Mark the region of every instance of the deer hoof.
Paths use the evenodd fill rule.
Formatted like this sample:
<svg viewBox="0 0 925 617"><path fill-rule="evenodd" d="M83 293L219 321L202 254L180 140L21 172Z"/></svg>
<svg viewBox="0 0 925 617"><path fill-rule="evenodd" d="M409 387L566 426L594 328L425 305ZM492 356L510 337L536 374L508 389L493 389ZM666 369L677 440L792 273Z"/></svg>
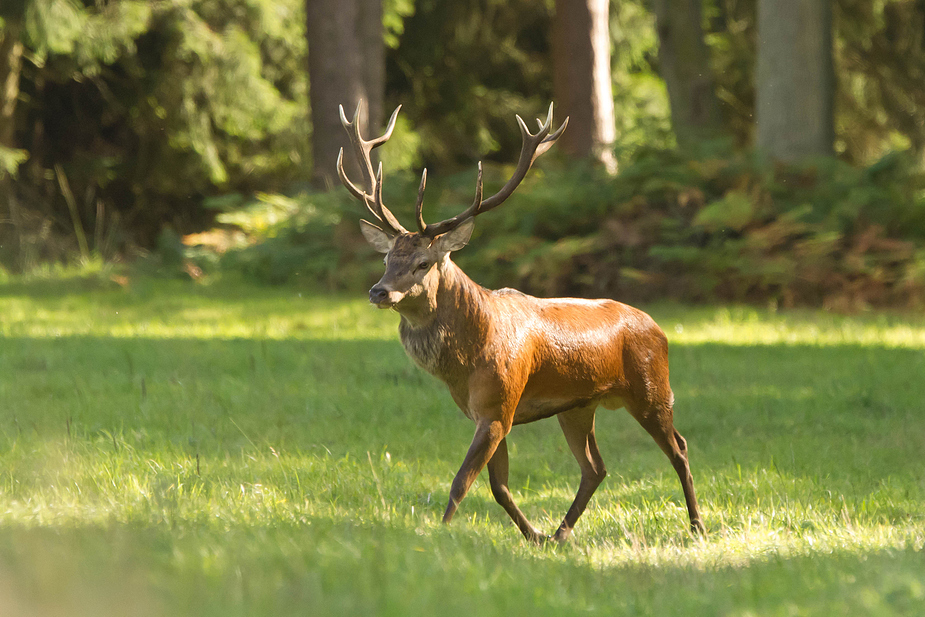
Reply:
<svg viewBox="0 0 925 617"><path fill-rule="evenodd" d="M572 532L571 529L567 528L560 527L549 539L561 545L566 543L569 541Z"/></svg>
<svg viewBox="0 0 925 617"><path fill-rule="evenodd" d="M706 530L704 525L702 521L698 519L691 521L691 533L697 536L706 537Z"/></svg>
<svg viewBox="0 0 925 617"><path fill-rule="evenodd" d="M538 546L543 546L549 539L551 539L534 529L523 532L524 537L530 542Z"/></svg>
<svg viewBox="0 0 925 617"><path fill-rule="evenodd" d="M540 533L538 533L530 539L532 543L538 546L542 546L546 545L550 538Z"/></svg>

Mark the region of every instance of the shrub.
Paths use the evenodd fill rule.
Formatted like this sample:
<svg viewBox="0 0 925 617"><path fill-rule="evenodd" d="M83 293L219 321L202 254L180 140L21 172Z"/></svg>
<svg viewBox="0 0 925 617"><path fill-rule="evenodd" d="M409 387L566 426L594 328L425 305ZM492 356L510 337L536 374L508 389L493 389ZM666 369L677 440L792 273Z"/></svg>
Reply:
<svg viewBox="0 0 925 617"><path fill-rule="evenodd" d="M472 249L458 253L457 260L475 280L489 287L512 286L540 295L606 296L636 301L660 298L695 301L769 302L785 306L813 304L848 310L865 306L906 306L920 304L925 295L925 184L908 156L894 153L861 170L831 159L796 167L768 163L750 155L685 154L675 150L641 151L614 179L583 165L550 165L534 171L506 205L478 220ZM227 254L221 265L272 283L297 280L332 288L362 288L376 279L382 267L357 231L360 209L342 190L329 193L306 193L288 201L287 215L262 229L249 231L256 243ZM428 210L434 219L454 214L469 202L475 179L467 172L428 186ZM386 200L401 219L410 223L416 178L391 178ZM488 168L485 183L500 186L507 170ZM265 195L257 204L270 204L275 199Z"/></svg>
<svg viewBox="0 0 925 617"><path fill-rule="evenodd" d="M700 157L673 151L643 152L612 180L588 170L561 169L545 174L522 188L491 226L490 238L476 254L461 259L473 274L492 284L510 284L546 295L596 295L630 299L672 298L687 301L770 302L783 305L820 305L848 309L866 306L918 305L925 295L925 184L906 156L894 153L863 170L830 159L798 167L769 164L747 155ZM533 216L519 218L529 209Z"/></svg>

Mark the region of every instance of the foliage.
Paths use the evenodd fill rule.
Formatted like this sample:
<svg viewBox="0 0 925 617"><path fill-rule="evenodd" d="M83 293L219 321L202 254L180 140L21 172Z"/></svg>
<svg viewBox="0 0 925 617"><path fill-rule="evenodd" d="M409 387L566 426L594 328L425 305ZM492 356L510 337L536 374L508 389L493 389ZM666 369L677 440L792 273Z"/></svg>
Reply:
<svg viewBox="0 0 925 617"><path fill-rule="evenodd" d="M404 31L404 20L415 12L414 0L382 0L382 5L384 36L384 42L387 47L393 49L398 46Z"/></svg>
<svg viewBox="0 0 925 617"><path fill-rule="evenodd" d="M366 268L361 268L359 278L350 255L358 248L363 249L361 241L352 234L345 233L345 226L352 228L357 224L351 215L353 209L345 197L333 198L316 193L304 193L294 198L266 195L243 210L221 215L218 220L227 223L242 222L255 243L229 252L222 259L221 267L227 270L238 271L257 280L277 284L289 281L306 281L332 288L365 284ZM334 246L340 246L343 250L335 250Z"/></svg>
<svg viewBox="0 0 925 617"><path fill-rule="evenodd" d="M21 121L16 140L29 157L20 167L14 193L25 212L48 225L42 250L46 259L62 259L70 247L54 237L74 237L76 223L86 229L114 229L120 252L128 252L134 244L150 247L165 224L182 232L200 229L211 222L202 200L221 192L279 186L297 177L305 135L306 91L302 5L300 1L236 0L172 0L165 2L122 0L104 3L81 3L68 0L30 0L25 4L23 41L27 47L17 117ZM27 238L29 228L5 230ZM3 261L12 267L14 257Z"/></svg>
<svg viewBox="0 0 925 617"><path fill-rule="evenodd" d="M671 131L670 112L665 84L657 72L658 40L655 25L655 18L647 2L636 0L610 3L610 30L613 43L612 60L612 73L614 104L616 112L616 136L614 146L621 160L629 159L639 149L645 147L668 147L674 144L674 137Z"/></svg>
<svg viewBox="0 0 925 617"><path fill-rule="evenodd" d="M689 538L678 480L663 454L625 412L600 412L596 432L610 475L594 496L568 547L537 547L525 543L480 478L449 528L439 523L452 477L465 454L472 428L441 385L412 366L396 339L394 314L369 308L364 300L305 295L293 288L133 279L124 287L110 281L49 278L0 284L0 360L7 375L0 383L0 561L7 612L14 615L510 615L528 607L532 614L914 615L925 598L922 559L925 528L920 460L925 424L914 384L922 372L925 326L921 317L885 313L851 318L824 313L660 306L650 311L669 335L677 425L690 444L692 468L709 534L703 541ZM543 529L554 530L575 492L579 472L554 420L516 427L511 436L511 489L523 510Z"/></svg>
<svg viewBox="0 0 925 617"><path fill-rule="evenodd" d="M658 39L651 10L643 0L611 2L612 74L619 127L615 150L626 171L614 180L549 160L545 180L529 182L487 229L477 226L481 247L459 256L477 279L489 285L517 285L536 292L650 297L661 294L688 299L720 298L845 306L919 302L923 265L919 220L925 100L921 92L925 23L918 0L837 1L835 8L838 149L843 164L825 161L805 169L775 169L747 156L754 119L755 0L704 0L704 22L716 84L737 153L710 143L691 153L673 153L667 101L657 62ZM336 196L300 192L308 133L303 5L301 1L239 0L21 0L3 3L4 31L20 32L26 48L12 144L0 144L0 189L5 225L0 228L0 266L12 271L72 257L117 260L151 249L174 253L175 265L236 270L274 282L299 279L335 288L370 282L378 264L354 231L357 210ZM405 106L386 163L390 183L406 201L417 182L394 171L430 166L429 208L469 202L472 172L456 173L486 156L488 177L503 178L503 163L516 159L520 144L512 116L544 110L551 96L549 29L554 16L552 2L485 0L474 2L384 0L383 19L387 51L387 100ZM291 198L265 229L244 229L221 260L206 251L183 248L182 237L215 226L221 200L255 203L254 216ZM216 224L230 235L238 233L227 213Z"/></svg>
<svg viewBox="0 0 925 617"><path fill-rule="evenodd" d="M15 177L17 173L19 165L28 158L28 152L21 150L11 149L0 145L0 182L10 177Z"/></svg>
<svg viewBox="0 0 925 617"><path fill-rule="evenodd" d="M429 166L456 167L487 155L493 160L515 159L520 147L519 134L510 127L515 113L524 116L544 110L552 98L551 48L549 39L553 14L551 2L485 0L467 4L431 0L417 3L412 14L405 13L402 36L388 54L387 96L402 104L420 141L421 155ZM612 73L618 127L615 148L627 157L643 144L662 146L672 144L667 95L653 63L658 51L654 18L643 0L611 3ZM392 3L401 11L401 2Z"/></svg>
<svg viewBox="0 0 925 617"><path fill-rule="evenodd" d="M748 147L752 142L755 122L754 117L755 103L754 78L756 63L757 34L756 21L757 7L756 0L702 0L705 38L711 53L711 64L718 97L721 103L727 127L739 147Z"/></svg>
<svg viewBox="0 0 925 617"><path fill-rule="evenodd" d="M925 297L925 244L923 179L906 156L890 155L865 170L829 160L794 168L769 165L742 155L729 158L686 156L674 151L654 151L641 155L611 182L563 170L522 188L502 214L495 217L488 246L461 261L489 284L518 285L545 295L606 296L629 299L668 297L699 301L717 297L737 301L819 305L845 309L874 305L919 304Z"/></svg>
<svg viewBox="0 0 925 617"><path fill-rule="evenodd" d="M925 79L925 6L914 0L879 0L872 2L857 0L840 0L835 3L836 39L835 61L839 69L839 86L838 149L849 161L865 163L881 155L884 150L908 148L925 157L925 94L921 86Z"/></svg>
<svg viewBox="0 0 925 617"><path fill-rule="evenodd" d="M833 5L834 68L836 76L835 110L836 134L835 149L841 159L860 165L869 165L893 150L911 149L915 156L922 157L925 145L925 94L921 86L925 77L925 13L919 0L837 0ZM717 82L718 95L725 105L726 122L741 147L751 144L754 124L754 87L757 46L756 0L704 0L707 40L712 52L713 75Z"/></svg>
<svg viewBox="0 0 925 617"><path fill-rule="evenodd" d="M387 98L400 102L420 137L423 157L430 164L452 164L471 160L488 152L516 153L519 149L519 133L509 131L515 113L544 109L551 97L552 79L548 59L549 48L548 35L550 10L545 2L482 0L474 4L429 0L416 3L414 13L404 19L404 31L398 45L387 53Z"/></svg>
<svg viewBox="0 0 925 617"><path fill-rule="evenodd" d="M714 298L740 302L825 306L847 311L868 306L920 305L925 299L925 181L907 155L891 154L864 170L829 159L799 168L772 165L748 156L708 151L693 156L672 150L643 151L613 179L582 165L547 165L535 170L504 207L478 218L473 242L454 257L477 282L490 287L512 286L539 295L605 296L628 300L665 297L702 302ZM304 195L292 202L290 213L267 231L253 234L256 244L231 253L222 263L266 281L299 280L333 289L365 288L379 275L379 261L357 233L358 210L342 193ZM427 193L437 202L427 215L443 219L463 208L473 187L470 173L430 182ZM399 219L413 221L408 203L415 190L413 177L396 175L385 185ZM506 177L504 168L486 166L486 193L500 186Z"/></svg>

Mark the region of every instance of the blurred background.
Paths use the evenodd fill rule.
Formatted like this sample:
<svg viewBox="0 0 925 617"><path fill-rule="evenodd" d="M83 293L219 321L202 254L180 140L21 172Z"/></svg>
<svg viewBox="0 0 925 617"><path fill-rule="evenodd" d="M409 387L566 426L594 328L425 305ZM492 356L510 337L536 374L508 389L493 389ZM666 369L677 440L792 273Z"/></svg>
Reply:
<svg viewBox="0 0 925 617"><path fill-rule="evenodd" d="M518 156L521 138L513 114L531 121L555 102L555 127L568 115L570 127L504 207L479 221L474 242L457 259L476 281L488 286L514 286L539 295L594 295L630 300L735 301L781 306L808 305L847 310L876 306L921 306L925 292L925 0L303 0L4 0L0 6L0 269L5 277L66 265L104 272L117 282L140 272L202 281L226 275L326 291L365 290L382 266L357 231L362 209L340 185L333 166L345 136L336 112L341 103L351 116L360 98L368 103L360 117L366 135L377 134L393 108L403 105L395 133L379 153L385 168L385 202L408 225L422 166L429 168L427 210L434 219L453 215L472 201L477 160L486 163L486 193L503 184Z"/></svg>

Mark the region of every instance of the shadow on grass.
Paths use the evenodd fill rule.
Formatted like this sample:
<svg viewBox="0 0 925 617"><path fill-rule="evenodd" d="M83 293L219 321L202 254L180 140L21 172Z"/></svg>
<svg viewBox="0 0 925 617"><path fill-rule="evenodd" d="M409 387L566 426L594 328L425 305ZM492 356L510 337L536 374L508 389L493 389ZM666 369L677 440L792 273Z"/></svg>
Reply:
<svg viewBox="0 0 925 617"><path fill-rule="evenodd" d="M841 551L792 557L775 555L741 566L698 567L625 563L615 566L600 565L578 548L537 548L518 542L492 541L447 529L422 532L410 526L362 523L343 519L315 518L307 525L217 525L207 528L138 527L122 525L52 529L5 527L0 531L0 587L6 608L19 615L288 615L512 615L528 611L531 615L594 614L620 615L659 614L850 614L913 615L923 600L921 547L886 551Z"/></svg>

